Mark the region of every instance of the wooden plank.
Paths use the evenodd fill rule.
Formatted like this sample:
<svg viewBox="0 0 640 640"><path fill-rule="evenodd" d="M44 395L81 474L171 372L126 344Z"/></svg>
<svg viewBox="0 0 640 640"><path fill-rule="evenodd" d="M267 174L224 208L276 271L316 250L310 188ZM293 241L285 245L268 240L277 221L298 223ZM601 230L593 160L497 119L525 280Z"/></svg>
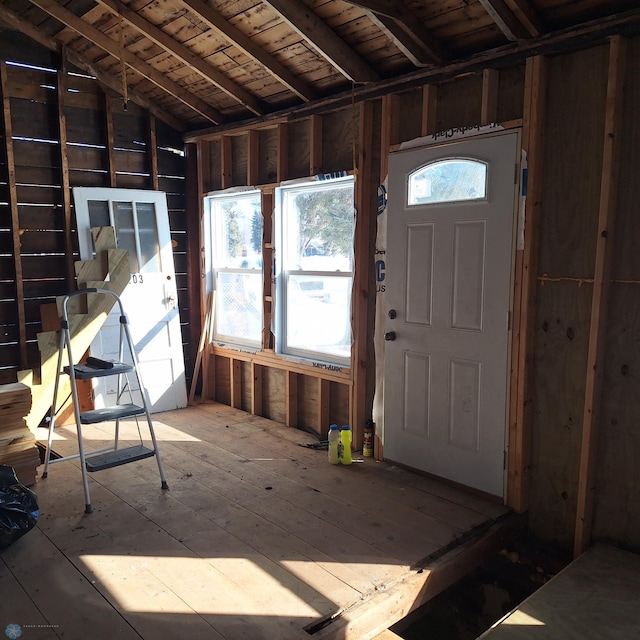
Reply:
<svg viewBox="0 0 640 640"><path fill-rule="evenodd" d="M277 136L278 140L277 145L277 181L281 182L289 178L289 157L288 153L289 143L289 129L287 123L280 123L278 126L278 132Z"/></svg>
<svg viewBox="0 0 640 640"><path fill-rule="evenodd" d="M139 635L123 620L119 611L112 607L105 606L103 595L91 583L89 578L79 573L75 567L69 563L54 543L49 540L38 526L29 532L15 544L4 550L1 561L12 574L22 590L30 599L46 624L50 625L44 635L39 637L58 637L58 631L64 630L66 634L74 635L76 629L81 636L88 629L92 629L91 634L97 640L106 640L112 637L116 628L125 640L139 640ZM68 598L69 606L60 606L61 594ZM74 606L70 603L79 603L83 606ZM16 619L16 624L23 621Z"/></svg>
<svg viewBox="0 0 640 640"><path fill-rule="evenodd" d="M322 140L322 116L314 114L309 117L309 175L314 176L322 173L322 151L323 147Z"/></svg>
<svg viewBox="0 0 640 640"><path fill-rule="evenodd" d="M251 130L247 132L248 138L247 167L247 184L252 186L260 183L259 173L260 165L260 158L259 154L260 148L259 141L259 133L255 130Z"/></svg>
<svg viewBox="0 0 640 640"><path fill-rule="evenodd" d="M480 125L486 125L498 122L498 98L499 74L497 70L493 69L483 69L482 99Z"/></svg>
<svg viewBox="0 0 640 640"><path fill-rule="evenodd" d="M242 361L233 358L229 358L231 388L231 406L238 409L242 407L242 382L243 384L242 375Z"/></svg>
<svg viewBox="0 0 640 640"><path fill-rule="evenodd" d="M252 386L251 393L251 413L255 415L262 415L263 411L263 367L260 365L252 362L251 365Z"/></svg>
<svg viewBox="0 0 640 640"><path fill-rule="evenodd" d="M469 573L483 562L489 556L496 553L522 534L525 526L523 520L513 519L495 524L481 537L470 540L379 593L366 600L359 606L354 607L333 620L314 635L321 640L365 640L373 637L404 617L437 595Z"/></svg>
<svg viewBox="0 0 640 640"><path fill-rule="evenodd" d="M438 88L436 84L428 84L423 87L422 113L421 136L433 135L436 131L438 95Z"/></svg>
<svg viewBox="0 0 640 640"><path fill-rule="evenodd" d="M292 371L285 371L285 424L290 427L296 427L298 424L298 374Z"/></svg>
<svg viewBox="0 0 640 640"><path fill-rule="evenodd" d="M362 447L365 420L370 416L369 397L373 396L368 387L368 373L374 366L374 354L369 341L374 331L369 322L371 317L369 305L375 305L375 298L367 293L374 290L371 268L376 227L375 215L379 177L372 161L374 142L370 133L373 119L373 104L369 102L359 106L358 150L357 176L354 186L354 195L357 215L354 236L354 255L355 267L352 298L352 325L353 337L351 367L353 386L351 392L349 418L353 436L353 446L357 449Z"/></svg>
<svg viewBox="0 0 640 640"><path fill-rule="evenodd" d="M321 378L317 379L318 390L317 394L318 398L317 407L317 415L316 428L317 432L325 437L328 431L330 416L330 382Z"/></svg>
<svg viewBox="0 0 640 640"><path fill-rule="evenodd" d="M187 90L175 81L171 80L161 72L126 48L120 49L116 43L111 38L64 7L51 0L35 0L34 4L64 24L109 53L117 59L122 59L130 67L180 101L215 124L223 123L225 119L219 111Z"/></svg>
<svg viewBox="0 0 640 640"><path fill-rule="evenodd" d="M618 168L620 160L624 79L626 62L626 41L620 36L615 36L610 40L608 77L602 169L595 264L587 361L579 479L574 548L574 555L578 556L590 546L596 488L595 483L595 460L603 375L611 265L611 250L614 234L618 184Z"/></svg>
<svg viewBox="0 0 640 640"><path fill-rule="evenodd" d="M151 180L151 188L156 191L159 190L158 161L158 149L156 125L156 120L153 115L149 114L148 118L149 132L149 145L148 149Z"/></svg>
<svg viewBox="0 0 640 640"><path fill-rule="evenodd" d="M232 137L228 136L223 136L221 142L221 188L226 189L230 187L234 184L233 167Z"/></svg>
<svg viewBox="0 0 640 640"><path fill-rule="evenodd" d="M15 152L13 138L11 104L10 98L7 92L7 66L5 60L0 60L0 94L3 106L3 126L8 188L12 243L13 265L15 276L15 292L17 315L17 321L19 332L20 367L28 366L26 331L23 265L21 257L20 225L16 184Z"/></svg>
<svg viewBox="0 0 640 640"><path fill-rule="evenodd" d="M116 189L117 183L115 153L115 139L114 130L113 111L111 106L111 102L107 96L104 96L105 117L106 125L106 130L107 164L109 179L109 186Z"/></svg>
<svg viewBox="0 0 640 640"><path fill-rule="evenodd" d="M517 240L514 293L514 311L511 353L511 377L510 386L507 476L507 504L520 514L529 507L531 438L532 420L530 399L532 394L532 358L535 342L536 295L537 282L540 205L540 196L542 188L542 141L546 95L546 60L540 56L527 60L525 108L523 120L524 127L522 144L527 156L528 167L527 194L522 232L524 244L520 247Z"/></svg>
<svg viewBox="0 0 640 640"><path fill-rule="evenodd" d="M66 106L66 97L68 93L68 63L65 50L63 47L60 68L57 75L57 101L60 157L63 224L63 229L65 241L65 250L67 274L66 275L67 291L73 291L75 287L75 279L72 231L74 227L71 212L71 193L69 167L67 152L67 123L65 110Z"/></svg>

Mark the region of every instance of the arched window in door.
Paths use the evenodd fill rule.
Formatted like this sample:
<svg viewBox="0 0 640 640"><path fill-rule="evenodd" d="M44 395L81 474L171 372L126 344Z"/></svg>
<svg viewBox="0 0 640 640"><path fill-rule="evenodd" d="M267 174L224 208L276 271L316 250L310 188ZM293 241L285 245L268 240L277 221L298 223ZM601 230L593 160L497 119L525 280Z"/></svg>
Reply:
<svg viewBox="0 0 640 640"><path fill-rule="evenodd" d="M448 158L438 160L422 167L410 174L408 180L407 202L408 206L486 199L487 193L488 167L486 162L469 158Z"/></svg>

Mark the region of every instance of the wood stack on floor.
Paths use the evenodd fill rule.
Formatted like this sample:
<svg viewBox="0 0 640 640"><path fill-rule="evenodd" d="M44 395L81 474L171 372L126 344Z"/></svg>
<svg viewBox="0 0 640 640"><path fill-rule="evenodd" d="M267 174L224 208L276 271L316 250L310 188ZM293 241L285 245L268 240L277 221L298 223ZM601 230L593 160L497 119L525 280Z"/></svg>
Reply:
<svg viewBox="0 0 640 640"><path fill-rule="evenodd" d="M40 458L34 434L27 426L25 419L31 408L31 391L29 387L20 383L0 385L0 464L13 467L21 484L28 486L35 484L36 480L36 469L40 462Z"/></svg>

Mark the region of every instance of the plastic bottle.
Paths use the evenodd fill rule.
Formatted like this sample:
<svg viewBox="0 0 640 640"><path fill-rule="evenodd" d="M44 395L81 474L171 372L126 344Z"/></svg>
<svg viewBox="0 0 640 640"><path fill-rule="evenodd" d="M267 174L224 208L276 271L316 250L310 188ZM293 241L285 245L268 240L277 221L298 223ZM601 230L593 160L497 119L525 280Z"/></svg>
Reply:
<svg viewBox="0 0 640 640"><path fill-rule="evenodd" d="M341 463L347 465L352 463L352 456L351 449L352 435L350 427L348 425L344 425L341 430L340 437L339 457Z"/></svg>
<svg viewBox="0 0 640 640"><path fill-rule="evenodd" d="M337 424L331 424L328 435L328 457L329 463L334 464L340 464L339 454L340 432Z"/></svg>
<svg viewBox="0 0 640 640"><path fill-rule="evenodd" d="M372 420L368 419L365 423L364 431L363 452L363 457L372 457L374 452L374 424Z"/></svg>

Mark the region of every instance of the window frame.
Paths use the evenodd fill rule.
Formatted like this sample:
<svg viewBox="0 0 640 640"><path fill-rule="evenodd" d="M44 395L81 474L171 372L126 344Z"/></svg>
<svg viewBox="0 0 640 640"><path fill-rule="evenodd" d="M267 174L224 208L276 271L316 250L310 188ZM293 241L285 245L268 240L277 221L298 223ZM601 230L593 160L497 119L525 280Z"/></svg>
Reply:
<svg viewBox="0 0 640 640"><path fill-rule="evenodd" d="M241 188L211 192L205 196L205 203L203 221L205 244L203 269L205 277L207 293L211 291L216 291L213 318L212 337L215 342L240 348L246 348L256 351L261 349L262 343L262 333L264 329L263 276L264 251L261 243L260 251L260 267L252 266L218 266L218 253L221 246L219 238L223 235L223 219L214 212L214 208L222 202L240 199L256 198L259 203L259 208L264 226L264 215L262 211L262 191L258 188ZM260 328L255 340L248 336L240 336L220 331L221 306L220 287L220 275L256 276L260 278L259 326Z"/></svg>
<svg viewBox="0 0 640 640"><path fill-rule="evenodd" d="M352 320L353 308L352 293L355 270L354 242L355 234L355 204L349 262L350 260L350 270L287 269L289 258L284 255L288 229L285 223L285 215L283 200L286 194L334 188L341 185L350 185L352 192L352 201L355 202L355 180L351 174L338 177L322 180L310 178L283 184L276 188L274 196L274 234L276 258L274 271L275 329L275 348L278 355L285 358L296 358L308 362L326 363L331 366L350 367L353 342L353 333ZM350 278L350 282L347 286L348 296L348 315L346 326L348 333L348 355L340 355L312 349L307 349L289 345L287 339L287 311L291 297L290 276Z"/></svg>

